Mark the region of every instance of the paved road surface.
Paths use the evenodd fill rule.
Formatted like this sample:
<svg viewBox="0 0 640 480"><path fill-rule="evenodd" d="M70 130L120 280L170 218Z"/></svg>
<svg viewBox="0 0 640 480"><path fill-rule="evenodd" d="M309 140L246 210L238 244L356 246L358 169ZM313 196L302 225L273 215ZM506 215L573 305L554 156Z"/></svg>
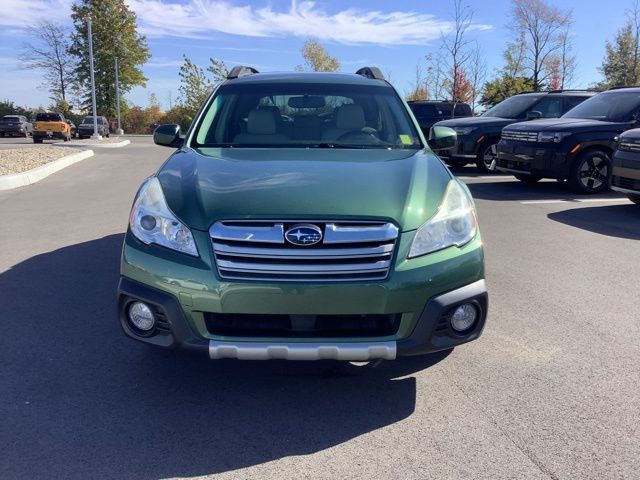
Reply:
<svg viewBox="0 0 640 480"><path fill-rule="evenodd" d="M215 476L222 478L534 478L572 479L637 478L640 467L640 291L640 210L614 193L578 201L554 181L529 188L506 177L484 178L470 168L458 170L476 196L485 241L491 300L490 319L482 339L445 355L408 359L366 368L334 363L247 363L165 354L124 338L116 321L114 304L119 250L132 198L141 180L156 169L170 152L138 137L129 147L103 152L29 187L0 193L0 416L0 479L79 478L152 478Z"/></svg>

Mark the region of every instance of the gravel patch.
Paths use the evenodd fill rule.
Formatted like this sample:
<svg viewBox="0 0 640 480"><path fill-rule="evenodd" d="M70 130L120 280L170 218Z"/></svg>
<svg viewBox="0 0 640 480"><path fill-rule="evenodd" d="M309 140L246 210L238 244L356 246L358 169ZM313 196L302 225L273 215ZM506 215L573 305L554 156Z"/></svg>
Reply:
<svg viewBox="0 0 640 480"><path fill-rule="evenodd" d="M0 150L0 175L6 175L20 173L27 171L71 154L68 148L52 146L40 146L36 148L21 148Z"/></svg>

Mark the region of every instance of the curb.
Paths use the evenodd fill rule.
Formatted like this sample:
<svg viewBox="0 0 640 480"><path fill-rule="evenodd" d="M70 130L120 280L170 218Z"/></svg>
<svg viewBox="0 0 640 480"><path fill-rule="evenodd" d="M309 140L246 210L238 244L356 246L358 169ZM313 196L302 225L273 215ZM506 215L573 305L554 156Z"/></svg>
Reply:
<svg viewBox="0 0 640 480"><path fill-rule="evenodd" d="M130 140L124 140L117 143L93 144L86 143L82 144L76 144L64 142L56 143L51 144L57 146L73 148L118 148L123 147L130 144Z"/></svg>
<svg viewBox="0 0 640 480"><path fill-rule="evenodd" d="M56 172L82 160L90 157L94 155L93 150L85 150L80 152L68 155L25 172L14 174L0 176L0 191L13 189L33 184Z"/></svg>

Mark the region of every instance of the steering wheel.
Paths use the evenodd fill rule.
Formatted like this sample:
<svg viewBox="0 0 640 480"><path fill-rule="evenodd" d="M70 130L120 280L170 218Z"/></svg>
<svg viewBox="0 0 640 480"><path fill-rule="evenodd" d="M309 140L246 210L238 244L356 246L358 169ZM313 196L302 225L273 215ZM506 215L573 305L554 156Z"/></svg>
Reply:
<svg viewBox="0 0 640 480"><path fill-rule="evenodd" d="M336 141L340 143L347 142L354 142L352 143L361 142L367 144L376 144L381 142L372 132L365 132L361 130L353 130L345 133L338 137Z"/></svg>

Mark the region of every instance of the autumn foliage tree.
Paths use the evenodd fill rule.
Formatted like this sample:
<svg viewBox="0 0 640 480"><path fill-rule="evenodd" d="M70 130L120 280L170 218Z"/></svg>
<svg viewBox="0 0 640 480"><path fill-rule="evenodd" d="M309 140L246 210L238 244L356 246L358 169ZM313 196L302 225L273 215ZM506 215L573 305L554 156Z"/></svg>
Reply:
<svg viewBox="0 0 640 480"><path fill-rule="evenodd" d="M318 42L314 40L306 40L302 49L302 55L306 66L299 66L298 69L303 70L309 69L318 72L333 72L339 70L340 66L338 59L330 55L325 48Z"/></svg>

